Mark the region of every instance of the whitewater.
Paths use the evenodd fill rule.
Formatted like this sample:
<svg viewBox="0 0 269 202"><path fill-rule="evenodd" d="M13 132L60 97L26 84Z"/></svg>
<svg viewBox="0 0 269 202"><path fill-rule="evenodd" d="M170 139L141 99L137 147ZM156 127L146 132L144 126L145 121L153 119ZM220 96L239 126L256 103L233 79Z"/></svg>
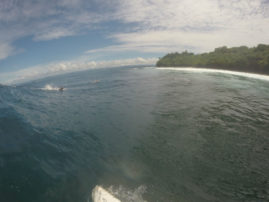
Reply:
<svg viewBox="0 0 269 202"><path fill-rule="evenodd" d="M243 72L232 71L228 70L214 69L203 68L187 67L160 67L156 69L163 70L169 70L180 71L184 71L202 73L219 73L228 74L232 75L245 77L250 78L259 79L269 81L269 76L267 75L258 74Z"/></svg>

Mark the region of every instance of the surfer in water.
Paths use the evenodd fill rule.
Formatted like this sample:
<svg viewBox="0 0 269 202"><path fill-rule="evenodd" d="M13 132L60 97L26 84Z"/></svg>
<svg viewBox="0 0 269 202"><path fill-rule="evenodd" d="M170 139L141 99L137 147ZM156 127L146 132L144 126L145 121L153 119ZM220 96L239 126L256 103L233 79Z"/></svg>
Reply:
<svg viewBox="0 0 269 202"><path fill-rule="evenodd" d="M60 91L62 92L64 89L64 87L60 87L59 90Z"/></svg>

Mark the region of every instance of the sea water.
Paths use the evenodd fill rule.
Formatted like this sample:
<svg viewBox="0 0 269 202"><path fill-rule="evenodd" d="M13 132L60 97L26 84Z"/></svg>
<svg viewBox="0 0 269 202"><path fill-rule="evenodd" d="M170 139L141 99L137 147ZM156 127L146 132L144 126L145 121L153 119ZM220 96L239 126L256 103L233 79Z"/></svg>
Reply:
<svg viewBox="0 0 269 202"><path fill-rule="evenodd" d="M161 201L199 202L214 201L255 201L264 202L269 200L269 82L265 79L260 79L221 72L207 72L179 71L158 69L151 67L120 67L85 71L47 78L14 86L0 86L0 202L84 202L92 200L92 191L97 185L102 187L122 201L146 201L150 202ZM59 91L59 87L64 87L64 91Z"/></svg>

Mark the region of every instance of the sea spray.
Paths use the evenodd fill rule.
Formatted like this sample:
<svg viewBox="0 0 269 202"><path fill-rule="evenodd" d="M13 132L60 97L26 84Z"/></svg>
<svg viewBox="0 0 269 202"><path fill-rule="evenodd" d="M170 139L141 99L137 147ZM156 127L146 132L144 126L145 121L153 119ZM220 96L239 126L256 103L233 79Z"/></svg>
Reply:
<svg viewBox="0 0 269 202"><path fill-rule="evenodd" d="M42 89L42 90L53 91L57 91L61 89L61 87L57 87L53 85L49 84L45 85Z"/></svg>

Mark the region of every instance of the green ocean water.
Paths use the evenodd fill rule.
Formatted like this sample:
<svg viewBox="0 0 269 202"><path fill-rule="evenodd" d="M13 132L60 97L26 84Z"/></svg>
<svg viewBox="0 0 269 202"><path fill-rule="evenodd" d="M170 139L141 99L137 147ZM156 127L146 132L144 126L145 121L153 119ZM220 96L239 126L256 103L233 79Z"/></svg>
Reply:
<svg viewBox="0 0 269 202"><path fill-rule="evenodd" d="M177 201L181 202L234 201L265 202L269 200L269 81L220 73L209 73L161 70L151 67L140 68L126 67L92 70L47 78L15 86L0 86L0 202L82 202L91 201L91 191L97 185L103 186L123 201ZM62 86L66 87L62 93L56 90Z"/></svg>

